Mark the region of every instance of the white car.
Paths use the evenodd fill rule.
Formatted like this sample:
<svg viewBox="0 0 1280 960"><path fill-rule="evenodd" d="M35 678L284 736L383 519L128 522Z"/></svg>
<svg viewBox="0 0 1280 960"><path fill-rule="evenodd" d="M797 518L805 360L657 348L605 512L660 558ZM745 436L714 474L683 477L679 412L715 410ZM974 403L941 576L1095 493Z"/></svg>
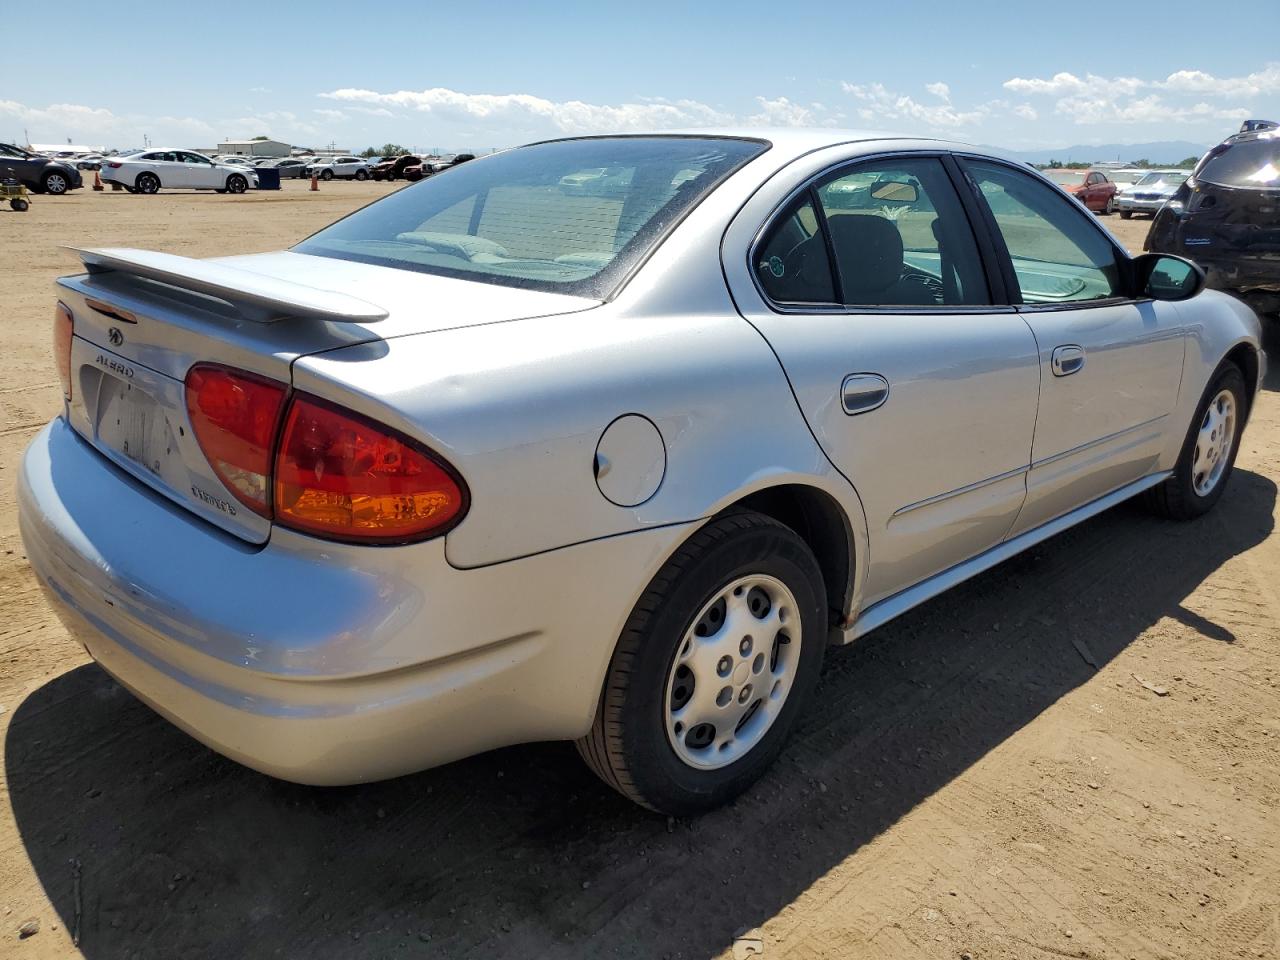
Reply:
<svg viewBox="0 0 1280 960"><path fill-rule="evenodd" d="M1154 217L1160 209L1176 192L1180 185L1190 177L1190 170L1166 170L1164 171L1149 171L1133 185L1119 193L1115 199L1117 208L1122 219L1131 219L1134 213L1147 213Z"/></svg>
<svg viewBox="0 0 1280 960"><path fill-rule="evenodd" d="M164 149L147 151L130 157L120 157L104 162L100 175L104 182L118 183L130 192L153 194L162 189L210 189L222 193L243 193L251 187L257 187L257 176L247 166L228 163L220 163L201 154L183 150Z"/></svg>
<svg viewBox="0 0 1280 960"><path fill-rule="evenodd" d="M361 158L345 156L325 158L318 159L310 165L308 175L314 174L323 180L331 180L337 178L360 180L366 180L370 176L368 162Z"/></svg>

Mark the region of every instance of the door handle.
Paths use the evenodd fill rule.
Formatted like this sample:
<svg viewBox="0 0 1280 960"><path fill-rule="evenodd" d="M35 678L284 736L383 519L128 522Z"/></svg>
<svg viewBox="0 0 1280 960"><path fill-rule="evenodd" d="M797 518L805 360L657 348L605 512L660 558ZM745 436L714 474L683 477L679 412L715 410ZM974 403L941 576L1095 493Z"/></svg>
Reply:
<svg viewBox="0 0 1280 960"><path fill-rule="evenodd" d="M1052 351L1051 360L1052 371L1054 376L1061 377L1072 375L1080 371L1085 363L1085 351L1083 346L1072 344L1058 346Z"/></svg>
<svg viewBox="0 0 1280 960"><path fill-rule="evenodd" d="M881 406L887 401L889 394L889 383L884 377L873 373L849 374L843 381L841 389L841 401L844 412L849 415L856 415L869 412Z"/></svg>

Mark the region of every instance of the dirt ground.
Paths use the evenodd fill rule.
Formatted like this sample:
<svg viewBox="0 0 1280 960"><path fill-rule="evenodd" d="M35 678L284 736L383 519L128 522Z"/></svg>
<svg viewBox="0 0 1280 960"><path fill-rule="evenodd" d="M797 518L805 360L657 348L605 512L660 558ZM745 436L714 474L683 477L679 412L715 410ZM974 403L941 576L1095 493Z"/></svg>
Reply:
<svg viewBox="0 0 1280 960"><path fill-rule="evenodd" d="M21 450L60 405L50 345L54 277L77 266L61 245L132 245L202 256L281 248L387 189L375 184L327 184L316 194L291 181L280 194L38 197L27 215L0 213L0 570L0 957L197 958L571 957L704 958L753 955L738 931L757 927L764 958L1200 958L1280 957L1280 537L1274 536L1280 475L1280 363L1258 400L1230 489L1214 514L1189 525L1162 523L1129 504L1113 510L829 655L819 697L778 766L739 803L694 822L670 821L634 808L595 781L566 743L511 748L392 782L347 789L308 789L271 780L214 755L123 693L65 634L35 587L15 525L14 481ZM1135 250L1147 222L1106 221ZM19 940L19 926L34 917L40 932Z"/></svg>

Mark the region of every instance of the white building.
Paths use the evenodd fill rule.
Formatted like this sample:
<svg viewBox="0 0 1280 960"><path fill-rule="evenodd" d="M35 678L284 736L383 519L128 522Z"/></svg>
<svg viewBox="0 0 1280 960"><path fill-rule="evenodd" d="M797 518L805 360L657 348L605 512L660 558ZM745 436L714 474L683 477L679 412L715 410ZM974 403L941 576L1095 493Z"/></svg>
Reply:
<svg viewBox="0 0 1280 960"><path fill-rule="evenodd" d="M291 145L282 141L269 140L230 140L218 143L216 152L219 154L232 155L277 157L286 158L290 156Z"/></svg>

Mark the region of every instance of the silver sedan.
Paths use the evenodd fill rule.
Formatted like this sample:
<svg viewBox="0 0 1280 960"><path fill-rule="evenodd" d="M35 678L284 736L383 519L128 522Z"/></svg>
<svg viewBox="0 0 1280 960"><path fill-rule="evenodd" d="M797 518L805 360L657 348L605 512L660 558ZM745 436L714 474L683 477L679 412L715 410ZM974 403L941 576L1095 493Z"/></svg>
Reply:
<svg viewBox="0 0 1280 960"><path fill-rule="evenodd" d="M1080 205L1024 164L955 143L828 130L576 138L527 146L461 165L366 207L286 251L205 261L133 249L82 250L85 272L60 280L54 330L66 408L29 446L19 476L20 526L32 565L67 628L121 684L215 750L274 776L317 785L373 781L520 741L571 739L602 780L639 803L677 815L709 809L746 789L774 759L814 691L827 644L849 643L930 597L1138 493L1174 521L1203 515L1223 495L1265 362L1257 317L1238 301L1206 289L1194 263L1154 253L1132 259ZM601 170L618 172L609 191L566 189Z"/></svg>

